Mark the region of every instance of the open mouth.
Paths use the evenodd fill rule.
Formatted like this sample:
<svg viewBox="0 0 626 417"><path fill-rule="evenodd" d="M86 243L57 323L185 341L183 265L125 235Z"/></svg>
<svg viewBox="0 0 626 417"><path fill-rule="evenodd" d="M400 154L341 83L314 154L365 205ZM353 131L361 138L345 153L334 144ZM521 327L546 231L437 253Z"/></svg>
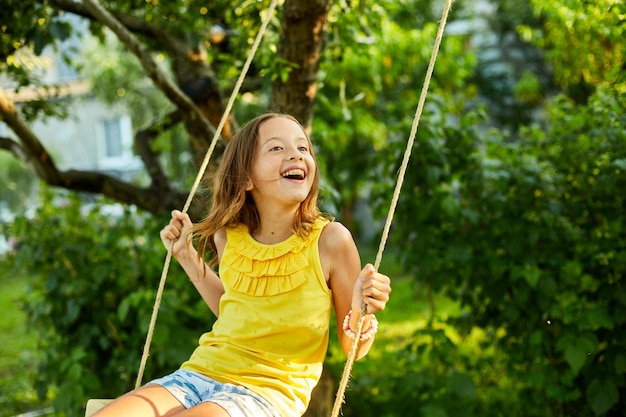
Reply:
<svg viewBox="0 0 626 417"><path fill-rule="evenodd" d="M303 180L305 177L305 173L303 170L299 169L292 169L282 173L282 177L287 179L298 180Z"/></svg>

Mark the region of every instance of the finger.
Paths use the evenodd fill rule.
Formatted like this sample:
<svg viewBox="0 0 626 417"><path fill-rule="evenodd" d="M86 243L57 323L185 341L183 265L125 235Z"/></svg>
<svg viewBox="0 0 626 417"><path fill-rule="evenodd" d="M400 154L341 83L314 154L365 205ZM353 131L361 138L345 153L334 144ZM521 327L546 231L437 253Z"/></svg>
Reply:
<svg viewBox="0 0 626 417"><path fill-rule="evenodd" d="M168 233L173 239L177 239L179 238L181 234L181 228L175 225L170 225L172 226L168 226Z"/></svg>
<svg viewBox="0 0 626 417"><path fill-rule="evenodd" d="M171 214L172 214L172 219L174 219L178 221L182 226L187 226L192 225L189 215L178 210L173 210Z"/></svg>
<svg viewBox="0 0 626 417"><path fill-rule="evenodd" d="M365 299L365 302L367 310L367 314L375 314L385 309L386 303L383 303L376 300L370 299Z"/></svg>
<svg viewBox="0 0 626 417"><path fill-rule="evenodd" d="M390 286L390 281L388 277L378 273L373 274L365 276L364 275L362 289L366 290L373 287L383 289Z"/></svg>
<svg viewBox="0 0 626 417"><path fill-rule="evenodd" d="M391 288L385 279L380 281L374 281L369 284L372 284L362 290L363 303L368 306L367 312L371 314L384 309L389 299Z"/></svg>
<svg viewBox="0 0 626 417"><path fill-rule="evenodd" d="M363 299L367 300L371 300L382 303L386 303L389 299L389 292L376 289L372 290L367 292L363 294Z"/></svg>
<svg viewBox="0 0 626 417"><path fill-rule="evenodd" d="M362 274L365 278L365 276L370 276L376 273L376 269L374 267L371 263L367 263L363 268L362 270Z"/></svg>
<svg viewBox="0 0 626 417"><path fill-rule="evenodd" d="M172 241L176 241L179 239L180 235L181 234L179 229L175 227L170 226L166 226L161 233L161 237L164 239Z"/></svg>

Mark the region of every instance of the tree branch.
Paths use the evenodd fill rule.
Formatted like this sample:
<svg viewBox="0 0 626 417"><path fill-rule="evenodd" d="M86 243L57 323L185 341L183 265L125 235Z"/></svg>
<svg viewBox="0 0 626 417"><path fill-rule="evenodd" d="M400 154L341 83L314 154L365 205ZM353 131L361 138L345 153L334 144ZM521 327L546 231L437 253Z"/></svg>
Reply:
<svg viewBox="0 0 626 417"><path fill-rule="evenodd" d="M158 46L168 52L177 81L185 94L185 86L196 82L201 79L210 79L210 97L204 102L197 102L193 97L193 103L197 105L205 118L196 120L193 116L185 117L185 124L190 136L193 148L201 155L209 145L211 138L215 135L214 127L218 125L223 113L223 94L219 89L219 84L206 60L206 57L198 46L192 45L185 39L172 35L161 27L137 18L119 13L106 11L94 3L98 7L113 16L122 26L130 32L148 37L154 40ZM103 23L113 30L109 21L103 21L102 13L94 13L88 3L82 4L73 0L49 0L52 5L60 9L83 17L90 20ZM222 139L228 140L237 123L231 117L221 133ZM165 91L157 80L147 71L159 89L167 94L171 101L180 108L186 110ZM121 37L120 32L114 30L119 39L128 46L125 40ZM145 69L143 58L130 48L140 60ZM201 124L206 123L210 129L210 134L206 135L206 127Z"/></svg>
<svg viewBox="0 0 626 417"><path fill-rule="evenodd" d="M99 193L123 203L135 205L144 210L154 213L167 213L174 207L182 207L187 197L187 194L175 189L163 187L158 188L151 186L147 188L142 188L103 173L90 171L73 170L70 170L59 173L59 183L54 185L61 186L69 190L89 192L90 193Z"/></svg>
<svg viewBox="0 0 626 417"><path fill-rule="evenodd" d="M131 32L152 38L171 47L178 43L175 39L170 36L162 27L155 25L138 18L114 12L110 12L114 17ZM79 2L72 0L49 0L49 4L63 10L77 15L93 21L99 21L87 7Z"/></svg>
<svg viewBox="0 0 626 417"><path fill-rule="evenodd" d="M0 137L0 149L4 149L8 151L13 154L16 158L26 162L28 162L28 158L27 158L23 148L21 147L19 143L14 140L10 138L4 137Z"/></svg>
<svg viewBox="0 0 626 417"><path fill-rule="evenodd" d="M132 53L136 55L147 74L153 81L158 88L181 110L184 120L196 130L201 133L200 137L210 138L214 136L215 131L198 107L162 72L142 43L137 40L129 30L125 27L110 13L94 0L82 0L83 4L93 15L97 19L111 29L122 43L127 46Z"/></svg>
<svg viewBox="0 0 626 417"><path fill-rule="evenodd" d="M170 182L160 161L157 153L153 151L152 144L161 131L169 129L181 120L181 116L179 111L173 111L163 119L157 123L145 129L138 131L134 137L135 149L141 158L152 181L152 186L158 188L164 187L170 189Z"/></svg>
<svg viewBox="0 0 626 417"><path fill-rule="evenodd" d="M48 183L55 184L59 182L59 172L51 157L36 136L16 110L13 103L4 90L0 86L0 113L3 119L19 138L23 147L22 149L29 155L32 162L38 175Z"/></svg>
<svg viewBox="0 0 626 417"><path fill-rule="evenodd" d="M0 87L0 116L15 133L19 138L21 145L11 139L0 138L0 148L22 153L26 155L28 160L32 163L38 176L51 186L58 186L70 190L94 193L99 193L124 203L131 204L153 213L167 213L174 207L182 207L187 199L186 194L169 186L169 182L158 186L154 184L147 188L142 188L103 173L75 170L61 171L57 168L49 154L35 134L16 110L14 105L4 90ZM189 213L194 217L200 215L201 208L198 204L191 207Z"/></svg>

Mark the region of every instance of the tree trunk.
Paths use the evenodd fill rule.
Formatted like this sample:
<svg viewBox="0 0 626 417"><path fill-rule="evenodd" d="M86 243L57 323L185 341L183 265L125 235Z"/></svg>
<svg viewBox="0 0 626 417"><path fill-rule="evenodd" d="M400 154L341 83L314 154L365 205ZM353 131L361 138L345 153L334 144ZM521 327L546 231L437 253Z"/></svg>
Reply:
<svg viewBox="0 0 626 417"><path fill-rule="evenodd" d="M330 372L324 368L319 382L313 391L309 407L303 416L304 417L329 417L332 411L334 396L334 387L335 389L334 379Z"/></svg>
<svg viewBox="0 0 626 417"><path fill-rule="evenodd" d="M306 127L310 127L313 117L313 106L316 94L319 66L324 40L324 34L331 0L290 0L285 2L282 14L281 31L277 56L295 65L285 83L280 77L275 80L272 87L271 110L287 112L293 115Z"/></svg>

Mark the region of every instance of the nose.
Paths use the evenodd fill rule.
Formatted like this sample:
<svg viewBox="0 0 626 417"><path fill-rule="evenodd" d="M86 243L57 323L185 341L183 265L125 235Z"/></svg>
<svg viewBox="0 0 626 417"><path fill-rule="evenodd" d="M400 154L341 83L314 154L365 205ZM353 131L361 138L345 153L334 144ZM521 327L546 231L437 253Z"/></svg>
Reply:
<svg viewBox="0 0 626 417"><path fill-rule="evenodd" d="M289 153L289 160L303 160L303 157L299 149L294 147L294 148L291 149Z"/></svg>

